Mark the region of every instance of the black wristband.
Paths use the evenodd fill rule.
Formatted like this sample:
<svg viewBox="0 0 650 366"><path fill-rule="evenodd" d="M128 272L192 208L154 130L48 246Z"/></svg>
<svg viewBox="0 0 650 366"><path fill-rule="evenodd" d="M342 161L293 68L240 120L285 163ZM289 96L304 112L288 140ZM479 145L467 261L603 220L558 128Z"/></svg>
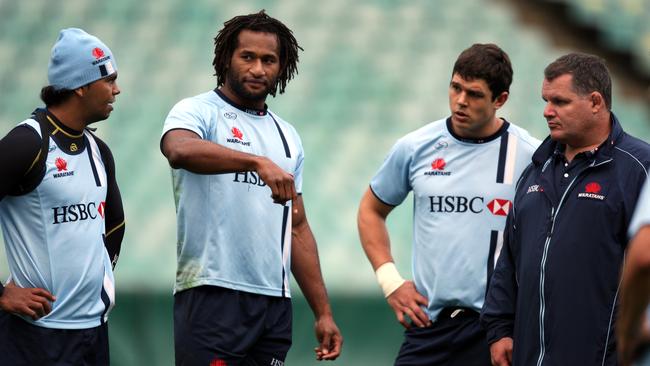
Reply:
<svg viewBox="0 0 650 366"><path fill-rule="evenodd" d="M4 291L4 287L2 283L0 283L0 297L2 296Z"/></svg>

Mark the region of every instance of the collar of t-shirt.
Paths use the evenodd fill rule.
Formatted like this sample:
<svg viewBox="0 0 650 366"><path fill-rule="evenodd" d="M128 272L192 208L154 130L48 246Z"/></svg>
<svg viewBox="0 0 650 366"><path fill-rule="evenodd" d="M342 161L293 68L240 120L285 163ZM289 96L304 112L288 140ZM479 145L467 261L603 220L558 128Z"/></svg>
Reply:
<svg viewBox="0 0 650 366"><path fill-rule="evenodd" d="M66 126L54 115L48 111L46 112L47 124L47 130L51 137L56 143L58 147L68 154L75 155L82 153L85 147L85 141L83 131L77 131Z"/></svg>
<svg viewBox="0 0 650 366"><path fill-rule="evenodd" d="M489 136L480 138L467 138L457 135L454 131L452 126L451 117L448 117L446 121L447 130L455 139L462 142L469 143L480 144L489 142L494 140L506 133L509 127L509 122L502 117L503 124L496 132Z"/></svg>
<svg viewBox="0 0 650 366"><path fill-rule="evenodd" d="M268 107L265 103L263 109L259 109L251 108L240 105L236 103L230 99L223 93L217 88L215 88L214 91L218 96L232 106L242 111L252 115L259 116L265 116L267 113Z"/></svg>

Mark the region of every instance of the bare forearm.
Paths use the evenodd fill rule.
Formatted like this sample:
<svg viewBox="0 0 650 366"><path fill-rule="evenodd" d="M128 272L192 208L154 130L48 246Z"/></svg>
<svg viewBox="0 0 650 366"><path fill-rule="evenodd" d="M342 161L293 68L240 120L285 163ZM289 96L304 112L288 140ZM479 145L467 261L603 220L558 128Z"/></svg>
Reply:
<svg viewBox="0 0 650 366"><path fill-rule="evenodd" d="M327 293L320 268L320 264L315 240L311 231L308 225L302 225L302 227L293 229L292 236L292 272L295 278L310 306L316 318L323 316L331 316L331 309Z"/></svg>
<svg viewBox="0 0 650 366"><path fill-rule="evenodd" d="M167 144L163 141L163 151L173 168L181 168L199 174L214 174L227 173L256 170L262 157L230 149L212 142L195 138L184 138L176 140L172 143Z"/></svg>
<svg viewBox="0 0 650 366"><path fill-rule="evenodd" d="M386 225L386 217L392 208L382 204L375 198L370 190L368 190L361 201L358 216L358 229L362 246L374 270L386 262L392 262L393 258L391 254L389 234Z"/></svg>

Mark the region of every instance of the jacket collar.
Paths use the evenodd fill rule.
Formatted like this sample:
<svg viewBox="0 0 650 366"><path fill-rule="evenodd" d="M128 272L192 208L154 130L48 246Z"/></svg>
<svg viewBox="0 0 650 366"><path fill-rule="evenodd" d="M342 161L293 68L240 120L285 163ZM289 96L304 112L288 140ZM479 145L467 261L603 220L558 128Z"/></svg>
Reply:
<svg viewBox="0 0 650 366"><path fill-rule="evenodd" d="M612 111L611 116L611 132L606 141L599 147L594 156L594 161L596 164L606 160L611 159L614 148L620 141L624 135L624 132L617 117L616 117ZM559 147L559 143L551 139L549 134L546 138L534 153L532 159L534 165L542 165L552 156Z"/></svg>

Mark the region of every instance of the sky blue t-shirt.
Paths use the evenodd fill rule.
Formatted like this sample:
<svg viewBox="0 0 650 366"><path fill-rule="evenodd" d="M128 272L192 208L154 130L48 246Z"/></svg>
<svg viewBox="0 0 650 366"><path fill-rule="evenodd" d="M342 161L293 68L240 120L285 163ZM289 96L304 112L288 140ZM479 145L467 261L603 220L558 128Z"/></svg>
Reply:
<svg viewBox="0 0 650 366"><path fill-rule="evenodd" d="M19 196L5 196L0 203L0 224L2 228L11 278L19 287L41 287L56 296L50 313L36 321L28 317L23 317L26 321L42 327L61 329L86 329L98 326L107 319L108 312L114 303L114 282L112 266L103 241L105 231L104 208L107 190L107 176L101 154L93 136L89 132L83 131L87 142L83 150L72 156L59 147L50 137L45 176L40 184L30 193ZM40 134L39 123L31 119L24 122Z"/></svg>
<svg viewBox="0 0 650 366"><path fill-rule="evenodd" d="M270 189L255 172L243 172L223 174L196 174L183 169L172 169L173 186L177 212L177 252L178 266L175 288L175 292L203 285L211 285L271 296L289 296L289 284L291 241L291 201L284 206L273 203ZM303 148L298 134L292 126L269 111L246 110L227 100L214 90L200 95L182 100L173 107L164 124L163 135L172 129L184 129L195 132L200 138L235 150L269 158L280 167L294 176L296 191L302 193Z"/></svg>
<svg viewBox="0 0 650 366"><path fill-rule="evenodd" d="M441 309L447 307L467 307L480 312L485 295L487 279L493 269L501 249L506 216L512 204L517 180L523 170L531 161L532 154L540 142L518 127L506 122L496 134L483 140L462 139L451 132L450 121L442 119L427 125L400 138L369 185L378 199L389 205L398 206L413 190L414 208L412 267L414 281L418 291L429 299L425 311L434 322Z"/></svg>

